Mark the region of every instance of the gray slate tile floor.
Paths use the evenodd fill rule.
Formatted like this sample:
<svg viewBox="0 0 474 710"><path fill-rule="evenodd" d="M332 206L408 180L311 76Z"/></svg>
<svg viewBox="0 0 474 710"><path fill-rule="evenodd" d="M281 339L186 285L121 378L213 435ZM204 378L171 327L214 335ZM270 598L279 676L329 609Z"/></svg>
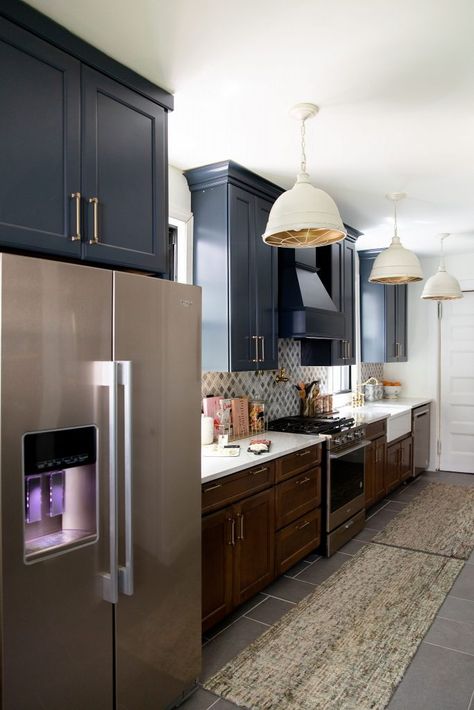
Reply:
<svg viewBox="0 0 474 710"><path fill-rule="evenodd" d="M299 601L316 589L317 585L333 573L373 538L420 491L432 480L464 485L474 485L474 476L447 472L427 473L412 483L399 488L380 504L369 511L367 527L330 559L323 558L314 553L308 556L224 621L206 634L203 649L203 672L200 680L205 680L264 632ZM474 552L450 592L388 705L386 710L474 710ZM222 699L200 687L193 696L180 706L185 710L229 710L238 706L226 700Z"/></svg>

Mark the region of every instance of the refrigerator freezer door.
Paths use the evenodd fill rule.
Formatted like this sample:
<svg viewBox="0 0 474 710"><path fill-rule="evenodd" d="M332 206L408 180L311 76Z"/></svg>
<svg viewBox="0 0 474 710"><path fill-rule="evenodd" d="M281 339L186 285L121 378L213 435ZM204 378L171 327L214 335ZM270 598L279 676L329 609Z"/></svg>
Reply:
<svg viewBox="0 0 474 710"><path fill-rule="evenodd" d="M108 521L99 517L99 542L94 534L86 545L25 564L23 532L24 521L22 438L25 433L91 425L98 434L98 457L95 464L102 483L98 493L102 508L107 509L108 437L107 391L93 383L94 361L110 360L112 343L112 273L80 266L2 253L1 258L1 328L2 350L1 374L2 616L2 710L65 710L104 710L113 708L113 606L102 599L101 573L108 570ZM35 521L24 526L40 525L38 518L42 516L46 526L64 526L65 511L83 495L86 502L97 499L95 484L84 492L84 484L95 479L88 466L65 468L51 480L49 471L43 488L48 496L51 482L65 487L50 512L48 503L36 512ZM50 469L57 461L49 456L38 464ZM76 504L68 515L79 520L83 517ZM72 463L63 451L60 469ZM95 508L91 518L91 527L95 526Z"/></svg>
<svg viewBox="0 0 474 710"><path fill-rule="evenodd" d="M131 274L115 273L115 360L132 362L133 487L132 491L133 595L120 594L116 610L117 668L117 703L119 710L159 710L170 706L191 688L200 671L201 633L200 529L201 525L200 436L200 410L201 294L198 288ZM125 512L123 451L119 445L119 564L125 565L125 543L128 521ZM124 424L120 390L118 439L123 438Z"/></svg>

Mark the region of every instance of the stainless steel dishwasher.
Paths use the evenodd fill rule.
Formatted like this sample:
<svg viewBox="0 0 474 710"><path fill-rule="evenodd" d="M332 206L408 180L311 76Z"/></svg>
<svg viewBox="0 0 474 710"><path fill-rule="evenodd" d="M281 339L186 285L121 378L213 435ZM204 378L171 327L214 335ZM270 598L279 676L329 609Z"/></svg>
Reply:
<svg viewBox="0 0 474 710"><path fill-rule="evenodd" d="M430 450L430 404L417 407L412 410L412 428L414 440L414 475L416 476L428 468L429 464Z"/></svg>

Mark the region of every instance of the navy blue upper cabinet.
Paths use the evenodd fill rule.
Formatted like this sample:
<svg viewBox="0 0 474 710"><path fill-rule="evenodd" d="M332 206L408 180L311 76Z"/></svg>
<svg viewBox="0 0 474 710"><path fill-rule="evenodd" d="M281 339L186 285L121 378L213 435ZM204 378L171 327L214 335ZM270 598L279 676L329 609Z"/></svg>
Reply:
<svg viewBox="0 0 474 710"><path fill-rule="evenodd" d="M162 107L115 81L87 67L83 67L82 85L83 93L83 191L86 214L86 238L84 242L84 255L87 260L146 269L155 272L167 272L166 244L162 236L167 233L166 146L166 112Z"/></svg>
<svg viewBox="0 0 474 710"><path fill-rule="evenodd" d="M203 288L203 369L213 371L242 371L276 369L278 360L277 321L278 266L277 250L264 244L262 239L271 206L283 190L232 161L223 162L190 170L185 173L192 193L192 210L194 217L194 282Z"/></svg>
<svg viewBox="0 0 474 710"><path fill-rule="evenodd" d="M347 236L344 240L331 246L333 254L332 265L335 272L333 278L334 287L332 293L334 301L344 315L344 339L332 341L331 365L337 366L354 365L356 361L355 356L356 345L355 332L355 266L356 254L355 241L351 236Z"/></svg>
<svg viewBox="0 0 474 710"><path fill-rule="evenodd" d="M359 252L360 266L361 334L361 361L366 362L407 362L407 285L386 285L370 283L368 279L374 262L379 251L371 250Z"/></svg>
<svg viewBox="0 0 474 710"><path fill-rule="evenodd" d="M0 9L0 236L0 247L126 267L158 274L167 272L168 203L167 187L167 112L174 104L171 96L100 52L25 4L16 0L3 0Z"/></svg>
<svg viewBox="0 0 474 710"><path fill-rule="evenodd" d="M80 257L81 246L76 223L75 201L70 196L80 191L80 62L8 21L0 17L0 244L4 246Z"/></svg>

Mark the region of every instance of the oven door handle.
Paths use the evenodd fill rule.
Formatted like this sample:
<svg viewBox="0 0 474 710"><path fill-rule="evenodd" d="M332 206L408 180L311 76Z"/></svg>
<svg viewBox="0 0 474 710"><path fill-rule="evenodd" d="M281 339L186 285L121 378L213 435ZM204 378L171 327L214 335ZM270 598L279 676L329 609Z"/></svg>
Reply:
<svg viewBox="0 0 474 710"><path fill-rule="evenodd" d="M361 440L357 445L350 448L342 451L338 453L330 453L329 456L330 459L338 459L343 457L360 449L367 447L371 442L368 440Z"/></svg>

